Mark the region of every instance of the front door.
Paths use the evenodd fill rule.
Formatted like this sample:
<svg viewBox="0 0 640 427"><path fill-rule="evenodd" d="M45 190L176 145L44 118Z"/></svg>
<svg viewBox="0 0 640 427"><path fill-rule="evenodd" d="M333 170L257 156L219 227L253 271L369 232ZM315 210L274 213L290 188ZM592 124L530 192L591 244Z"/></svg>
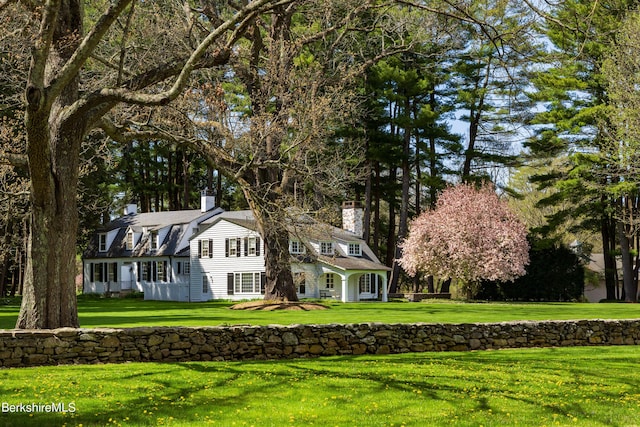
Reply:
<svg viewBox="0 0 640 427"><path fill-rule="evenodd" d="M120 274L121 290L132 290L133 274L133 270L131 262L126 262L121 265Z"/></svg>

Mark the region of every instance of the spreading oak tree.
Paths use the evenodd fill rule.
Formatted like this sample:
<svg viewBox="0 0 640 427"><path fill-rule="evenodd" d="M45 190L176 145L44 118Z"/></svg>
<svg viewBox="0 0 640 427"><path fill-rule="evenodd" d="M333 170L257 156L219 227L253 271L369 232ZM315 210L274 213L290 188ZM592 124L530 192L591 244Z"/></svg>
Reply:
<svg viewBox="0 0 640 427"><path fill-rule="evenodd" d="M354 125L359 110L354 85L355 78L377 58L406 48L404 43L387 43L384 48L368 46L362 35L365 30L371 32L395 18L392 13L373 19L381 3L374 0L328 0L324 2L298 0L279 4L246 20L246 34L237 44L225 69L202 72L193 90L182 99L180 105L185 120L163 121L156 117L126 129L106 128L110 136L123 142L145 134L193 147L241 190L255 218L256 226L264 241L265 273L265 300L294 301L298 299L291 269L291 256L289 252L289 232L295 233L296 222L301 213L316 213L345 195L347 184L357 178L362 151L356 138L344 134L343 129Z"/></svg>
<svg viewBox="0 0 640 427"><path fill-rule="evenodd" d="M23 109L27 153L15 153L16 163L28 164L31 213L27 263L22 304L16 328L53 328L78 325L75 291L75 264L78 221L77 198L80 149L88 134L100 128L132 127L138 121L148 120L186 91L193 73L199 69L220 67L229 62L237 41L247 35L247 22L265 10L291 3L295 0L272 0L201 2L119 0L88 2L77 0L2 0L0 4L0 22L8 22L12 28L0 36L3 46L19 38L26 48L28 72L16 71L25 93L19 102Z"/></svg>
<svg viewBox="0 0 640 427"><path fill-rule="evenodd" d="M529 261L529 246L526 238L527 232L526 227L508 208L506 202L500 200L491 185L486 184L479 188L469 184L460 184L443 190L434 209L424 212L411 222L408 236L402 243L403 255L399 263L412 276L420 271L440 278L454 278L462 283L469 296L472 296L481 280L511 281L525 274L525 267Z"/></svg>

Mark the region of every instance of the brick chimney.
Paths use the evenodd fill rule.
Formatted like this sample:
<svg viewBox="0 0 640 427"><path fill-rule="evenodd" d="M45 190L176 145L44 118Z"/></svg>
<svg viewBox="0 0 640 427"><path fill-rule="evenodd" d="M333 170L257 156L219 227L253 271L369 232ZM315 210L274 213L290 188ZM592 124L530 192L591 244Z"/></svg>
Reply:
<svg viewBox="0 0 640 427"><path fill-rule="evenodd" d="M343 229L352 233L362 239L364 229L363 228L364 212L360 202L356 201L345 201L342 205L342 215Z"/></svg>

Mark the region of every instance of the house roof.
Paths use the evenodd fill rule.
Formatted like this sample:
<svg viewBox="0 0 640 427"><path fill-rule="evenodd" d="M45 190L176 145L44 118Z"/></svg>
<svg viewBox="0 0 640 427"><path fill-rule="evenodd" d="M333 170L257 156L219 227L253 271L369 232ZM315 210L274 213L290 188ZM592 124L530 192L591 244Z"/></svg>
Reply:
<svg viewBox="0 0 640 427"><path fill-rule="evenodd" d="M363 257L343 256L330 257L322 255L318 256L318 261L341 270L353 270L378 271L382 270L386 271L390 271L391 269L380 263L377 259L373 260L369 258L363 253Z"/></svg>
<svg viewBox="0 0 640 427"><path fill-rule="evenodd" d="M84 253L84 258L109 258L155 256L188 256L189 246L181 247L181 245L192 231L189 225L193 223L199 223L223 212L222 208L217 208L203 213L200 209L188 210L141 213L123 216L112 221L97 231L96 236L89 243ZM159 231L168 227L168 231L156 250L150 250L149 233L143 233L133 250L126 250L126 233L130 229L136 233L141 233L145 230L150 231ZM100 252L98 246L98 235L102 233L108 233L117 231L116 236L106 252Z"/></svg>
<svg viewBox="0 0 640 427"><path fill-rule="evenodd" d="M391 270L379 261L363 239L353 233L325 223L319 222L305 214L301 220L288 226L290 233L304 241L335 241L360 243L362 251L361 256L350 256L337 248L334 256L327 256L316 253L292 257L292 262L312 262L316 259L320 262L342 270L363 270L370 271ZM222 221L227 221L250 230L257 231L257 223L251 210L242 211L224 212L203 222L204 227L192 239L210 227Z"/></svg>
<svg viewBox="0 0 640 427"><path fill-rule="evenodd" d="M105 225L99 232L107 232L115 229L131 227L135 231L140 231L144 228L151 229L160 229L170 225L184 224L188 224L200 217L205 217L202 219L207 219L213 215L223 212L219 207L217 209L203 213L200 209L141 213L130 215L126 215L116 219Z"/></svg>
<svg viewBox="0 0 640 427"><path fill-rule="evenodd" d="M85 258L121 258L150 256L189 256L189 246L183 243L194 238L221 221L227 221L247 229L257 232L257 223L251 210L231 211L227 212L219 208L204 213L199 210L171 211L164 212L142 213L120 217L106 225L96 233L95 238L91 240L84 255ZM350 232L316 220L307 215L300 215L297 220L288 225L289 233L305 242L309 252L302 257L292 257L293 262L318 262L342 270L389 270L377 258L362 238ZM352 256L335 246L335 255L331 256L321 255L315 252L309 244L312 241L317 242L332 241L344 243L358 243L361 247L361 256ZM98 246L98 234L116 232L113 242L106 252L100 252ZM132 251L126 249L126 234L129 229L142 235ZM159 231L167 229L166 234L162 232L163 239L155 250L150 249L150 231ZM199 226L199 231L192 235L192 225L195 221Z"/></svg>

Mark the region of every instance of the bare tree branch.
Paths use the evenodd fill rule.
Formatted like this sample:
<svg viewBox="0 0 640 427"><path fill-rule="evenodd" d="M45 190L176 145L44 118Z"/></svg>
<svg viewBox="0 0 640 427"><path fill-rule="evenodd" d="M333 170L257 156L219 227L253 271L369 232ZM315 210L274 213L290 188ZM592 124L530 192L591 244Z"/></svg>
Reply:
<svg viewBox="0 0 640 427"><path fill-rule="evenodd" d="M28 159L26 154L20 153L14 153L0 152L0 164L7 164L19 168L24 169L28 169Z"/></svg>
<svg viewBox="0 0 640 427"><path fill-rule="evenodd" d="M45 5L38 34L35 40L32 56L29 79L29 85L27 88L26 97L30 109L35 110L39 109L44 102L52 103L55 97L50 97L46 100L43 92L45 83L45 70L50 49L53 41L53 37L58 8L60 7L60 0L49 0Z"/></svg>
<svg viewBox="0 0 640 427"><path fill-rule="evenodd" d="M265 7L289 3L294 0L282 0L271 5L268 4L274 0L256 0L238 12L233 18L228 20L219 26L206 37L192 53L185 63L172 86L167 90L156 94L142 93L138 91L133 91L123 88L104 88L98 92L108 102L121 102L133 104L148 105L164 105L177 97L183 90L193 70L197 68L200 61L205 55L207 50L215 41L219 39L228 31L234 28L238 23L242 22L248 17L262 11ZM233 43L234 39L228 42Z"/></svg>
<svg viewBox="0 0 640 427"><path fill-rule="evenodd" d="M82 41L72 56L57 74L56 79L51 83L49 97L56 98L72 79L76 78L78 73L104 36L111 27L113 23L132 0L120 0L114 3L112 2L90 31Z"/></svg>

